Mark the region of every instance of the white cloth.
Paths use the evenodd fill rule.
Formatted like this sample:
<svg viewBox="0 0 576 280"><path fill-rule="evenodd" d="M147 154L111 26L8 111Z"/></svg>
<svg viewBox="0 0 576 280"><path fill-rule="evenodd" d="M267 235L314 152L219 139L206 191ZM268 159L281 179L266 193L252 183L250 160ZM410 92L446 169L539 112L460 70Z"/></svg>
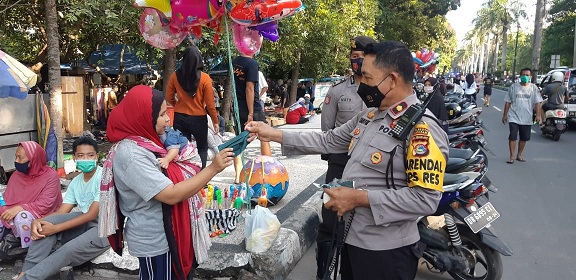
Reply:
<svg viewBox="0 0 576 280"><path fill-rule="evenodd" d="M262 72L260 70L259 72L258 89L258 93L256 94L260 95L261 92L264 87L268 87L268 85L264 76ZM263 94L262 96L259 96L259 99L263 102L267 101L266 100L267 94Z"/></svg>
<svg viewBox="0 0 576 280"><path fill-rule="evenodd" d="M469 88L466 82L465 81L462 85L464 92L467 95L471 95L475 93L477 87L475 82L474 81L470 87Z"/></svg>

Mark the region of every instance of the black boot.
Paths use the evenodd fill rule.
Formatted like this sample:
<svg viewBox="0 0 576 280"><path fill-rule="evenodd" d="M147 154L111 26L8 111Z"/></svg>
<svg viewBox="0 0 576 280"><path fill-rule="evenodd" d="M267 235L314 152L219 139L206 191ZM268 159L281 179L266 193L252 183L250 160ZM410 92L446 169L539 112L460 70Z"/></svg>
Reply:
<svg viewBox="0 0 576 280"><path fill-rule="evenodd" d="M316 255L317 265L317 272L316 279L319 280L323 280L324 274L327 268L330 264L330 260L328 260L330 251L332 246L332 242L321 242L317 243Z"/></svg>

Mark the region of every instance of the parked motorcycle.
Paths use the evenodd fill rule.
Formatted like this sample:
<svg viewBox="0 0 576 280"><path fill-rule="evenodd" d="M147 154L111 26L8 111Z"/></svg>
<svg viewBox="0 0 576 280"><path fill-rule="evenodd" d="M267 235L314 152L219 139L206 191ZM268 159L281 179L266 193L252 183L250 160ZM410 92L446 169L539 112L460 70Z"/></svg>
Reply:
<svg viewBox="0 0 576 280"><path fill-rule="evenodd" d="M439 216L444 218L444 223L436 226L430 224L426 216L418 221L418 227L422 243L426 245L423 257L428 263L428 269L437 271L447 272L455 279L469 280L473 279L498 280L502 278L503 268L500 254L507 256L513 255L512 249L503 241L499 239L491 223L501 216L487 197L488 187L492 183L481 173L463 173L458 175L446 174L444 180L444 192L436 213L432 216Z"/></svg>

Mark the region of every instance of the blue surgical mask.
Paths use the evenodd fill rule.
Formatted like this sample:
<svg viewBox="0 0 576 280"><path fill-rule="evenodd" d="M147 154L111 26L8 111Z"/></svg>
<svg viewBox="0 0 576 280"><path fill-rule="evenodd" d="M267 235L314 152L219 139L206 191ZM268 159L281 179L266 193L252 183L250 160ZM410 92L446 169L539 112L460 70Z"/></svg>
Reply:
<svg viewBox="0 0 576 280"><path fill-rule="evenodd" d="M15 169L20 172L26 174L28 174L29 170L29 161L28 161L24 163L22 163L14 162Z"/></svg>

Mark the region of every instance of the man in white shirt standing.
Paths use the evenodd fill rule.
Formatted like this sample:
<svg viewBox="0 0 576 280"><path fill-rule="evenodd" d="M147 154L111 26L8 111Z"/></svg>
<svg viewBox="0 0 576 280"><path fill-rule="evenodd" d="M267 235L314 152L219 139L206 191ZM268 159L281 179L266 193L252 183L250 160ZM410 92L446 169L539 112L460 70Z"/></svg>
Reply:
<svg viewBox="0 0 576 280"><path fill-rule="evenodd" d="M258 91L261 105L263 112L264 110L264 104L266 100L267 95L268 85L264 76L262 72L260 71L258 71L259 75L258 86Z"/></svg>

